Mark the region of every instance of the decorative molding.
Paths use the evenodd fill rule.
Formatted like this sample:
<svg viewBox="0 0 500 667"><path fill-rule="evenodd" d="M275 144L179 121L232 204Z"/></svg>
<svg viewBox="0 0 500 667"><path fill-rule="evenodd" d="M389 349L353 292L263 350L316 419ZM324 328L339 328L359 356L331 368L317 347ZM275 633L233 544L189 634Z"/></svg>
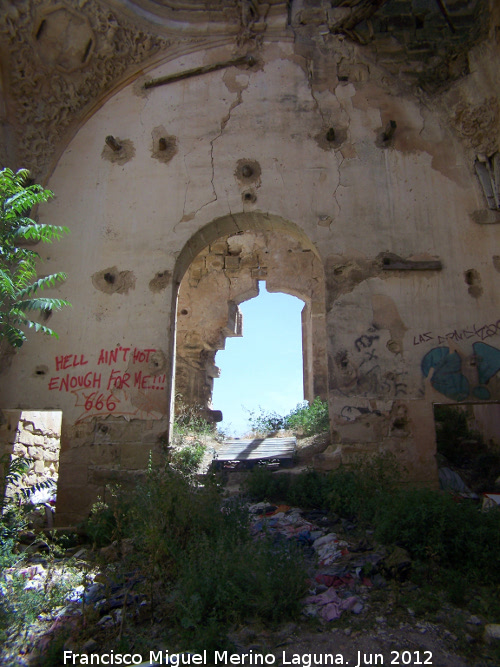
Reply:
<svg viewBox="0 0 500 667"><path fill-rule="evenodd" d="M151 32L120 16L96 0L83 0L78 3L78 11L63 4L55 5L48 0L27 0L22 3L11 0L0 19L0 34L3 44L5 91L8 101L8 119L16 148L15 155L3 156L29 169L37 180L44 176L66 132L94 102L114 87L125 74L171 46L171 40ZM74 35L78 32L81 38L75 42Z"/></svg>

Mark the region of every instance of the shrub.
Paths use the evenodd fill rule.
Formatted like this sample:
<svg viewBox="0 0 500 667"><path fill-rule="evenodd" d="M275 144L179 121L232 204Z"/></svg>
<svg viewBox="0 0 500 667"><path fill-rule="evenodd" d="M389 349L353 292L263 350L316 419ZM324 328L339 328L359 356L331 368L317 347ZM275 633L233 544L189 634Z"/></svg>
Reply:
<svg viewBox="0 0 500 667"><path fill-rule="evenodd" d="M309 470L299 474L274 473L266 469L254 469L245 482L246 493L254 500L280 501L306 508L327 508L343 517L368 522L374 518L382 499L395 489L404 474L393 454L384 453L356 463L355 469L342 468L330 473Z"/></svg>
<svg viewBox="0 0 500 667"><path fill-rule="evenodd" d="M201 405L191 405L187 404L182 400L182 396L178 395L176 397L174 426L173 430L174 436L174 441L186 435L213 435L215 430L213 424L203 417L203 410Z"/></svg>
<svg viewBox="0 0 500 667"><path fill-rule="evenodd" d="M213 540L205 536L192 544L182 565L178 584L176 610L178 621L183 628L188 645L197 648L219 648L224 641L219 629L244 622L248 618L258 618L266 622L279 622L287 618L296 618L301 611L301 599L307 590L305 569L302 557L295 544L285 542L275 542L268 538L253 542L248 536L228 542L221 536L214 536Z"/></svg>
<svg viewBox="0 0 500 667"><path fill-rule="evenodd" d="M328 403L323 401L317 396L311 404L304 403L299 405L293 410L289 414L286 418L286 428L295 431L300 431L303 435L308 436L328 431L329 427Z"/></svg>
<svg viewBox="0 0 500 667"><path fill-rule="evenodd" d="M172 453L170 458L171 464L175 469L184 474L191 475L197 472L205 454L206 446L198 441L196 441L191 444L185 445Z"/></svg>
<svg viewBox="0 0 500 667"><path fill-rule="evenodd" d="M248 419L251 431L259 435L264 435L272 433L285 428L286 418L278 414L274 411L270 412L265 412L263 408L259 406L259 413L250 410Z"/></svg>
<svg viewBox="0 0 500 667"><path fill-rule="evenodd" d="M257 434L265 435L282 429L294 431L306 436L314 435L329 430L329 425L328 404L324 402L317 396L311 404L304 402L299 404L291 412L284 416L280 415L275 412L266 412L259 406L259 413L249 411L249 422L251 430Z"/></svg>
<svg viewBox="0 0 500 667"><path fill-rule="evenodd" d="M279 621L296 616L300 609L300 600L305 591L306 574L301 556L293 544L276 542L266 538L254 542L250 534L248 510L240 501L223 502L215 477L206 477L203 486L195 484L192 477L166 466L158 468L152 467L134 490L118 490L113 503L101 504L95 509L100 533L108 526L112 536L132 538L141 570L156 598L154 605L167 605L169 617L190 649L220 649L224 647L229 626L252 615L269 622Z"/></svg>
<svg viewBox="0 0 500 667"><path fill-rule="evenodd" d="M376 537L384 543L395 543L407 549L413 557L422 560L429 560L437 564L467 573L472 578L484 578L500 582L500 574L498 570L498 554L500 547L500 512L494 511L482 513L472 501L458 501L448 494L428 489L399 490L389 500L381 505L377 518Z"/></svg>

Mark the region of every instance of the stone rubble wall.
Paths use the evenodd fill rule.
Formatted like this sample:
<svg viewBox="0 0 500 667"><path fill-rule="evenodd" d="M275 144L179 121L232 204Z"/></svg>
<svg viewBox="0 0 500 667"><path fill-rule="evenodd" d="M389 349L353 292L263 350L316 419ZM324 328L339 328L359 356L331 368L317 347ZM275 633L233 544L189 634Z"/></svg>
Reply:
<svg viewBox="0 0 500 667"><path fill-rule="evenodd" d="M5 459L23 457L33 459L30 469L25 475L23 481L23 487L28 488L51 480L57 485L59 473L59 464L62 412L27 411L3 410L0 425L0 445ZM10 486L6 491L6 495L12 495L16 490Z"/></svg>

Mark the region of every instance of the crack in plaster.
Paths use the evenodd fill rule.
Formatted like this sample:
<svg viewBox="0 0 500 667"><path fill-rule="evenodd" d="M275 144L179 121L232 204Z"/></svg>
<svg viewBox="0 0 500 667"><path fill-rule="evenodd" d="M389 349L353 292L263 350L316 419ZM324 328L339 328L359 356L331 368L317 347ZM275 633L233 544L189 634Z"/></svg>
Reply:
<svg viewBox="0 0 500 667"><path fill-rule="evenodd" d="M323 123L326 127L326 123L324 115L318 100L315 95L313 87L313 75L312 71L313 63L311 59L306 59L306 69L307 73L308 85L310 92L312 98L320 116Z"/></svg>
<svg viewBox="0 0 500 667"><path fill-rule="evenodd" d="M187 214L185 213L187 194L191 180L189 178L186 188L183 207L183 214L181 220L174 227L174 232L178 225L185 221L193 219L202 209L209 205L218 201L218 197L215 185L214 144L222 135L227 125L231 118L231 114L234 109L242 103L242 93L248 86L244 86L236 93L236 98L231 104L227 113L221 120L219 133L214 138L210 140L210 153L211 175L210 181L213 193L213 198L203 204L195 210ZM184 162L186 171L189 175L185 157L186 158L189 153L184 156Z"/></svg>
<svg viewBox="0 0 500 667"><path fill-rule="evenodd" d="M194 217L194 214L186 214L186 208L187 196L191 180L189 177L189 170L186 162L186 158L194 151L190 151L183 155L183 159L186 175L188 176L188 180L185 189L183 207L182 212L182 216L178 223L173 226L173 232L176 233L178 226L184 222L188 221Z"/></svg>
<svg viewBox="0 0 500 667"><path fill-rule="evenodd" d="M328 124L325 118L325 115L317 98L314 91L313 76L312 70L313 64L312 59L306 59L306 68L308 84L310 93L325 128ZM338 211L341 212L341 207L337 199L337 192L341 184L341 168L346 158L341 153L340 162L337 162L338 183L333 193L333 199L338 207ZM347 113L342 100L338 98L335 93L334 96L347 117L347 123L346 136L349 137L349 135L351 120L349 113ZM335 157L339 160L337 153L339 151L335 151ZM331 227L332 221L329 226L329 230Z"/></svg>
<svg viewBox="0 0 500 667"><path fill-rule="evenodd" d="M215 177L214 152L214 144L222 135L231 117L231 114L234 109L242 103L242 96L243 90L245 90L247 86L246 86L239 89L236 94L236 99L232 102L226 115L221 119L219 134L210 141L211 148L210 152L211 160L211 167L212 171L211 182L213 193L215 198L211 201L204 205L205 206L218 200L218 196L216 190L214 181ZM198 213L202 206L196 213Z"/></svg>
<svg viewBox="0 0 500 667"><path fill-rule="evenodd" d="M183 156L183 160L186 172L187 175L188 173L188 181L186 185L184 197L183 208L181 222L185 219L185 212L187 197L188 192L191 181L189 177L189 171L186 162L186 158L189 154L189 153ZM175 228L174 226L174 230L175 232Z"/></svg>

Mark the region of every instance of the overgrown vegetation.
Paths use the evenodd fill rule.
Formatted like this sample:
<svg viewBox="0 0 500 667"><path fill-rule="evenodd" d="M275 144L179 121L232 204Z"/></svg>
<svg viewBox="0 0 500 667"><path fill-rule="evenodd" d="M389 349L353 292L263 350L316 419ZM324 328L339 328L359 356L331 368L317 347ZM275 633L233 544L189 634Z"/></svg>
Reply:
<svg viewBox="0 0 500 667"><path fill-rule="evenodd" d="M140 562L141 570L154 592L151 604L156 609L162 608L168 599L168 616L183 646L201 650L223 647L227 642L226 636L230 625L255 615L270 622L296 617L300 609L300 600L305 590L305 573L301 555L291 544L278 544L267 538L254 542L250 536L247 511L241 503L224 503L215 479L207 476L203 486L195 485L191 477L167 464L151 470L135 489L124 492L115 491L108 503L100 503L93 512L88 528L95 541L102 544L105 534L108 541L127 537L133 539L134 555L128 567Z"/></svg>
<svg viewBox="0 0 500 667"><path fill-rule="evenodd" d="M327 431L329 426L328 404L317 396L312 403L304 402L299 404L291 411L286 415L280 415L275 412L267 412L260 408L258 413L251 411L249 413L249 422L251 430L257 434L265 435L271 433L281 430L290 430L305 436L309 436Z"/></svg>
<svg viewBox="0 0 500 667"><path fill-rule="evenodd" d="M197 651L230 648L231 630L256 619L267 627L299 617L308 585L304 552L297 542L262 533L258 540L249 533L248 498L312 509L322 509L336 533L348 532L350 545L362 538L382 546L384 553L409 552L413 590L391 580L382 591L396 600L394 610L412 608L417 617L434 619L444 604L452 603L487 618L489 622L500 622L500 605L495 595L500 579L497 555L500 549L500 511L482 512L476 503L426 488L409 488L400 484L406 477L393 455L384 454L326 474L311 469L300 474L274 473L263 467L249 473L245 499L224 499L218 477L207 475L202 480L193 474L193 460L199 433L182 438L189 443L182 461L169 454L161 465L151 465L135 487L107 487L105 499L95 504L86 529L95 546L121 551L107 570L117 582L127 582L133 572L133 594L148 601L143 608L148 629L159 626L169 649ZM27 626L39 613L65 601L65 583L48 577L47 596L27 590L18 576L3 579L3 600L0 606L0 635L21 620ZM122 608L123 620L113 648L136 647L142 642L139 628L133 624L138 607ZM373 576L370 564L361 567L363 576ZM90 632L83 627L79 640L86 641Z"/></svg>
<svg viewBox="0 0 500 667"><path fill-rule="evenodd" d="M27 487L22 486L23 477L29 469L34 460L27 458L15 458L5 455L0 460L2 471L2 500L0 508L0 642L5 642L8 636L16 632L25 632L40 614L51 611L65 602L69 593L79 584L80 574L69 562L63 567L55 569L56 560L63 554L54 537L49 541L42 540L46 550L47 571L44 580L35 582L29 575L30 569L24 571L19 569L26 559L26 552L19 548L21 534L27 528L29 515L33 507L30 503L30 498L34 492L52 486L52 481L48 481ZM5 489L10 485L14 485L14 492L5 496Z"/></svg>
<svg viewBox="0 0 500 667"><path fill-rule="evenodd" d="M48 298L39 295L46 288L52 287L66 279L66 275L60 272L37 278L36 265L40 256L30 245L41 242L49 243L60 238L69 231L66 227L38 223L30 217L31 209L41 203L46 202L53 196L52 192L36 184L30 184L29 171L22 169L15 173L10 169L6 168L0 171L0 341L4 340L13 348L20 348L26 340L25 327L53 336L58 336L50 327L45 324L54 310L70 305L68 301L58 298ZM32 312L38 312L42 321L32 320Z"/></svg>
<svg viewBox="0 0 500 667"><path fill-rule="evenodd" d="M436 405L434 409L436 428L437 452L445 457L449 465L459 470L472 490L479 493L495 490L495 481L500 475L500 453L488 447L480 433L469 428L468 410L472 409L466 406L460 407L445 405Z"/></svg>
<svg viewBox="0 0 500 667"><path fill-rule="evenodd" d="M9 454L4 454L0 458L0 569L6 567L19 560L19 556L13 552L20 533L27 525L26 511L29 507L30 498L33 492L53 487L52 479L28 486L23 486L23 478L35 461L28 457L22 457L12 458Z"/></svg>
<svg viewBox="0 0 500 667"><path fill-rule="evenodd" d="M466 576L468 581L500 584L500 571L498 567L498 555L500 548L500 511L482 512L477 503L427 488L407 488L400 484L402 473L393 456L386 454L361 463L351 470L343 468L327 474L311 471L298 475L275 474L265 469L254 470L248 479L248 493L254 499L288 503L305 507L321 507L338 516L374 530L374 535L379 542L404 548L417 561L429 569L428 576L435 576L437 567L454 570L457 576Z"/></svg>
<svg viewBox="0 0 500 667"><path fill-rule="evenodd" d="M175 416L173 434L175 439L180 440L187 435L193 436L212 435L215 433L214 425L207 420L203 415L203 411L200 405L195 405L184 402L181 395L177 395L175 405Z"/></svg>

